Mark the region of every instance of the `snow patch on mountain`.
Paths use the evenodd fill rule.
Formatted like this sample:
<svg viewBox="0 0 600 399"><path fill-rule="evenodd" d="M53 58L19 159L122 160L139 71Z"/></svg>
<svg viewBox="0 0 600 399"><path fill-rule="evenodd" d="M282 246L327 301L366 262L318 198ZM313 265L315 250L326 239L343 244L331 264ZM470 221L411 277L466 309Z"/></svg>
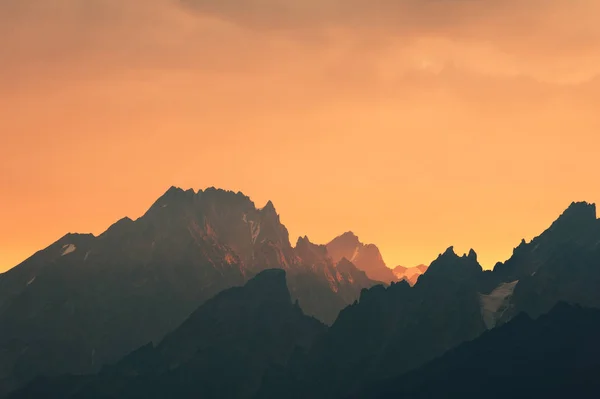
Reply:
<svg viewBox="0 0 600 399"><path fill-rule="evenodd" d="M487 328L490 329L494 327L497 321L508 307L509 301L519 280L501 284L488 295L480 294L480 299L482 316Z"/></svg>
<svg viewBox="0 0 600 399"><path fill-rule="evenodd" d="M249 221L250 229L252 237L252 243L255 244L260 233L260 223L257 223L253 221Z"/></svg>
<svg viewBox="0 0 600 399"><path fill-rule="evenodd" d="M61 255L62 256L64 256L74 252L76 250L76 246L72 244L66 244L62 247L63 251Z"/></svg>

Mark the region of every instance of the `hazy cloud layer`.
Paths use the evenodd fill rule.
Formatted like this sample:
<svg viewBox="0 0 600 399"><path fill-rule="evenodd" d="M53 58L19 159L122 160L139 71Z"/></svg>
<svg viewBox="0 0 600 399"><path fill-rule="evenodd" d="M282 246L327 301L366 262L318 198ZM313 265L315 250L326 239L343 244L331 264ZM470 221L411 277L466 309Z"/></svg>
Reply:
<svg viewBox="0 0 600 399"><path fill-rule="evenodd" d="M600 27L596 18L600 13L600 3L594 0L261 0L55 0L0 0L0 45L3 70L21 71L35 68L38 61L47 68L60 67L63 62L105 64L107 69L114 65L138 68L186 68L246 72L265 67L288 68L302 61L302 69L319 68L345 56L355 62L370 62L370 68L380 69L383 63L391 69L439 69L448 64L485 74L528 75L540 80L562 82L583 81L600 72Z"/></svg>
<svg viewBox="0 0 600 399"><path fill-rule="evenodd" d="M576 63L593 61L597 68L599 60L596 49L600 43L600 29L596 16L600 14L600 3L594 0L329 0L314 1L270 0L183 0L183 3L202 13L209 13L244 26L260 29L299 33L314 29L340 29L357 34L376 34L384 41L441 38L491 48L508 56L516 56L542 69L541 63L558 62L557 68L547 68L546 74L559 74L561 67L564 72L580 78L596 71L592 70L578 69L564 60Z"/></svg>

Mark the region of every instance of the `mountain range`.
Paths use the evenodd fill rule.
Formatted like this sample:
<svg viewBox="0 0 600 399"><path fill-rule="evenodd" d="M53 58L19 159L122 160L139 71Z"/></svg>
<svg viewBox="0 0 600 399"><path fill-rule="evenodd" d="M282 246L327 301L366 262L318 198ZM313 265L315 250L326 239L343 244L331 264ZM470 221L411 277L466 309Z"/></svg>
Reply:
<svg viewBox="0 0 600 399"><path fill-rule="evenodd" d="M417 266L412 267L396 266L393 270L395 277L399 280L404 279L412 285L416 284L419 277L427 271L428 266L422 264Z"/></svg>
<svg viewBox="0 0 600 399"><path fill-rule="evenodd" d="M0 276L0 379L0 392L16 387L39 374L86 373L98 371L101 365L116 361L129 352L148 342L157 342L183 322L198 306L225 289L243 284L262 270L276 268L285 269L291 294L306 313L331 325L339 311L359 297L361 290L377 284L347 259L331 259L325 246L315 245L306 237L299 238L295 247L290 244L288 232L270 201L260 210L245 194L211 188L197 192L171 187L136 221L124 217L97 237L90 234L69 234ZM55 361L58 355L63 357L59 365Z"/></svg>
<svg viewBox="0 0 600 399"><path fill-rule="evenodd" d="M420 265L413 267L396 266L395 268L391 269L387 266L377 246L373 244L364 244L360 240L353 232L349 231L335 238L326 245L327 251L335 263L343 259L348 260L361 270L365 272L370 279L387 284L393 281L406 280L411 286L415 284L417 280L429 267L425 265Z"/></svg>
<svg viewBox="0 0 600 399"><path fill-rule="evenodd" d="M122 219L100 236L69 234L0 277L0 386L5 394L14 389L13 397L96 397L164 397L176 391L178 397L280 398L393 397L422 397L413 391L441 393L422 389L430 381L444 381L443 367L469 368L471 363L458 363L467 352L475 367L494 360L492 347L508 347L510 343L488 337L506 337L500 331L518 331L524 338L548 317L594 322L597 313L569 305L556 306L562 302L600 309L600 226L593 203L573 203L548 229L528 243L523 240L508 260L485 272L478 262L475 250L461 256L450 247L428 266L414 269L388 268L375 245L365 245L350 231L321 246L304 237L299 238L294 247L271 201L259 210L246 195L211 188L200 192L170 188L139 220ZM515 381L525 378L527 369L515 366ZM500 363L512 367L506 355ZM542 363L533 353L531 364ZM575 368L578 359L568 359ZM490 368L494 373L501 373L501 368Z"/></svg>

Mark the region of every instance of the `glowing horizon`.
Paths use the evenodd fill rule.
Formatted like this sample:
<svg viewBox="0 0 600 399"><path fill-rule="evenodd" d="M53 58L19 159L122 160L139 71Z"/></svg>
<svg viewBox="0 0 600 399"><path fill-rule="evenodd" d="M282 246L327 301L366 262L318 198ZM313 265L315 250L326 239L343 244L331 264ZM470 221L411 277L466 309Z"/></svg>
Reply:
<svg viewBox="0 0 600 399"><path fill-rule="evenodd" d="M346 232L351 231L357 235L363 244L375 244L380 249L388 267L392 269L397 266L409 267L409 268L418 266L422 264L429 265L438 255L443 253L448 247L454 247L454 250L457 255L467 254L471 248L478 252L475 248L462 246L458 247L451 243L442 248L429 259L410 264L402 263L390 263L387 259L385 252L377 243L366 240L355 230L351 229L347 229L339 232L330 237L320 241L315 240L308 236L311 242L323 245L330 241L334 238ZM67 231L48 242L34 251L42 250L56 241L61 237L69 233L89 234L90 233L97 237L102 233L107 230L110 225L117 222L115 219L114 221L99 230L94 232L90 231ZM508 258L512 252L512 249L518 245L520 241L519 241L506 251L507 255L502 259L498 259L490 263L489 258L487 263L481 262L481 257L479 253L478 254L479 261L485 269L491 269L496 262L502 262L508 259ZM285 215L281 215L281 213L277 207L277 204L274 204L281 218L282 222L286 227L290 233L290 241L292 245L295 245L295 239L308 235L301 233L293 234L293 230L285 223ZM540 231L529 236L523 238L529 241L544 231L562 212L562 209L554 219L550 220ZM34 254L33 252L24 258L18 258L14 265L7 267L6 270L0 268L0 270L5 271L17 265ZM122 217L128 217L131 219L135 220L142 216L146 211L148 209L144 209L140 214L134 217L130 215L123 215ZM250 196L257 208L263 207L258 203ZM403 255L401 252L398 257L403 259ZM190 188L185 187L178 187L186 190ZM226 189L235 192L240 190ZM203 190L209 187L203 187L202 190ZM159 198L158 195L153 201ZM193 190L197 192L198 188ZM404 256L405 259L410 257ZM248 193L242 193L246 195ZM269 201L268 199L265 203ZM215 187L219 188L223 187Z"/></svg>
<svg viewBox="0 0 600 399"><path fill-rule="evenodd" d="M0 2L0 135L0 272L9 269L70 231L100 233L121 217L138 218L170 185L196 189L212 186L246 193L257 205L272 200L292 239L305 234L315 243L325 243L348 229L379 248L388 266L428 264L451 245L459 255L473 247L485 269L507 259L522 238L531 239L549 226L572 201L600 201L600 188L596 183L600 122L596 112L600 101L600 29L595 16L600 14L600 3L590 0L504 0L433 2L414 0L372 3L365 0L306 2L291 0L187 0L184 4L177 0L56 0L51 3L28 0Z"/></svg>

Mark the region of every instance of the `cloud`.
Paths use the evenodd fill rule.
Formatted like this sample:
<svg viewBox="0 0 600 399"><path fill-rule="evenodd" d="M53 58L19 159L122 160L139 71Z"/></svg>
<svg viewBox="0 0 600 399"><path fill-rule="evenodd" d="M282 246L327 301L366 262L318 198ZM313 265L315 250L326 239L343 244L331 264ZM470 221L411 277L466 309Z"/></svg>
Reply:
<svg viewBox="0 0 600 399"><path fill-rule="evenodd" d="M261 29L288 30L338 28L385 31L398 34L423 35L460 36L473 39L523 38L528 36L576 38L584 39L599 31L595 23L594 12L600 10L600 6L595 0L308 0L304 1L290 0L179 0L182 5L201 13L214 15L243 25ZM540 27L555 28L556 31L536 31Z"/></svg>
<svg viewBox="0 0 600 399"><path fill-rule="evenodd" d="M453 47L485 47L508 60L509 67L521 69L524 73L536 73L548 80L580 80L588 78L598 72L600 58L595 50L600 44L600 29L594 17L600 13L600 3L594 0L330 0L312 1L272 0L181 0L184 4L200 13L213 15L252 29L265 30L290 35L299 35L317 31L325 32L337 29L343 30L346 34L359 36L372 35L380 42L412 42L433 39L449 41Z"/></svg>
<svg viewBox="0 0 600 399"><path fill-rule="evenodd" d="M279 79L287 84L311 81L320 86L335 85L340 92L362 90L384 90L402 85L410 85L415 73L439 82L439 72L450 67L472 75L498 79L527 77L537 81L551 84L584 82L600 74L600 56L595 49L600 43L600 29L593 16L600 14L600 3L591 0L252 0L54 0L0 0L0 49L2 56L0 86L16 90L23 85L37 85L40 80L53 81L88 79L152 70L173 73L180 71L206 75L250 75L258 79Z"/></svg>

